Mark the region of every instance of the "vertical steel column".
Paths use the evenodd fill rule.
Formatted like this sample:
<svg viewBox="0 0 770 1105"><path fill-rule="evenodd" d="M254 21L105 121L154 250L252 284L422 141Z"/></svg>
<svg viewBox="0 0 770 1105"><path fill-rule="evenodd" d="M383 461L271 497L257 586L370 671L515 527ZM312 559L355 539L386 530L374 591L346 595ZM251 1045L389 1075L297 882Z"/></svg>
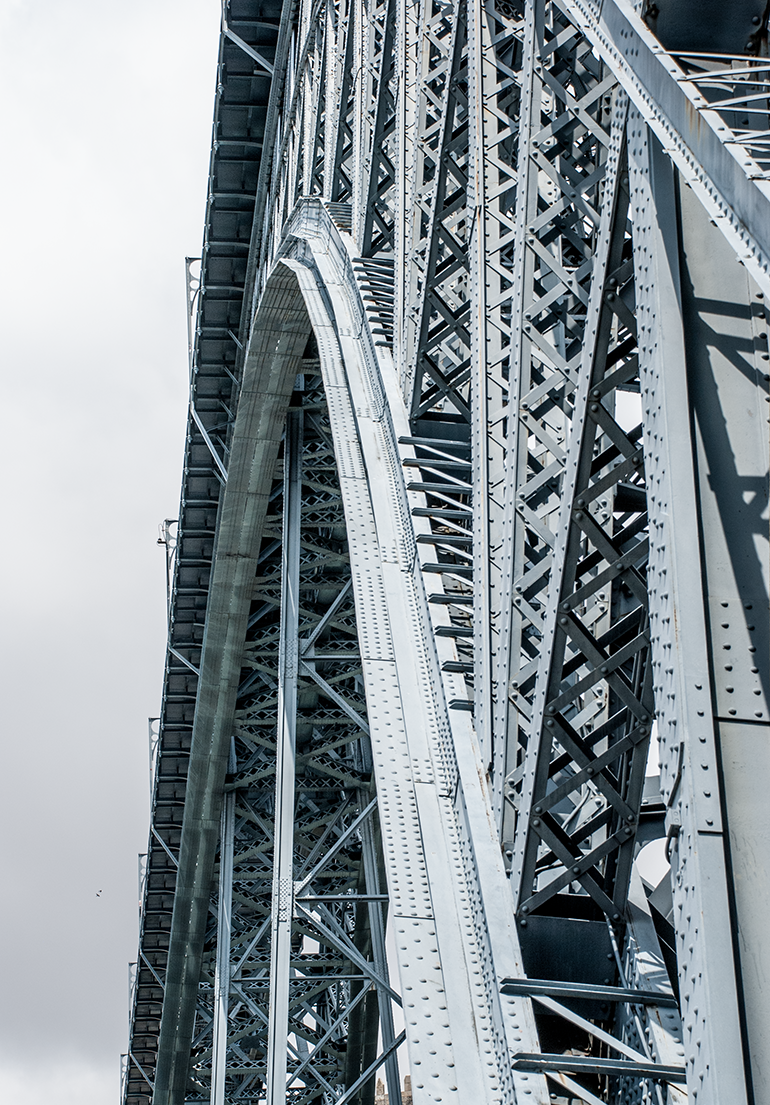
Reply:
<svg viewBox="0 0 770 1105"><path fill-rule="evenodd" d="M681 224L682 295L692 427L692 456L696 474L700 530L702 591L708 638L717 773L707 778L701 766L702 785L717 792L721 774L723 836L729 882L732 936L744 1037L745 1062L754 1105L770 1104L770 996L767 985L770 957L767 922L770 905L770 886L765 858L770 838L770 810L766 791L770 780L770 649L768 607L770 556L770 526L768 520L768 462L767 385L762 353L767 354L767 319L763 296L690 189L680 185L678 198Z"/></svg>
<svg viewBox="0 0 770 1105"><path fill-rule="evenodd" d="M514 257L523 258L523 250L514 254L515 204L511 203L517 187L516 142L520 133L527 137L521 102L521 47L523 4L487 4L476 0L468 5L468 41L469 137L468 206L471 213L471 278L469 284L471 304L471 430L473 466L474 630L474 680L475 724L486 766L496 760L494 774L498 812L502 803L505 750L505 720L499 725L500 702L507 698L508 664L500 683L498 671L501 639L501 593L509 603L501 553L505 547L504 513L507 427L511 415L509 388L512 353L511 330Z"/></svg>
<svg viewBox="0 0 770 1105"><path fill-rule="evenodd" d="M401 337L394 345L394 354L402 386L406 395L409 351L415 346L414 305L418 295L413 253L413 220L410 215L414 208L417 159L414 155L418 113L417 103L420 54L419 47L421 6L418 0L399 4L395 43L399 59L399 84L397 96L397 145L394 252L395 297L394 302L394 332Z"/></svg>
<svg viewBox="0 0 770 1105"><path fill-rule="evenodd" d="M394 1043L396 1039L392 1002L387 992L381 987L377 987L377 994L383 1051L390 1052L384 1064L389 1102L393 1105L401 1105L401 1091L399 1065ZM364 866L366 893L376 898L381 892L378 864L378 852L371 818L367 818L361 825L362 858ZM388 979L385 920L381 903L377 901L369 901L368 910L371 933L374 969L380 978Z"/></svg>
<svg viewBox="0 0 770 1105"><path fill-rule="evenodd" d="M290 958L291 952L297 688L298 663L301 491L302 411L290 408L287 417L284 451L284 482L282 586L278 694L278 717L272 913L271 918L271 944L267 1087L267 1105L283 1105L286 1096Z"/></svg>
<svg viewBox="0 0 770 1105"><path fill-rule="evenodd" d="M372 118L371 151L368 166L368 181L365 196L365 209L361 212L362 223L361 252L363 257L373 257L380 253L390 255L394 247L397 170L397 106L392 84L399 79L394 69L397 14L395 0L388 0L380 17L382 22L379 38L380 59L375 96L371 97L375 105Z"/></svg>
<svg viewBox="0 0 770 1105"><path fill-rule="evenodd" d="M486 320L489 309L486 267L487 204L485 175L489 153L484 142L484 83L481 77L482 59L478 56L482 47L485 16L482 3L476 0L470 7L468 44L470 159L468 177L468 200L473 212L471 247L471 411L473 534L474 569L473 575L474 685L475 725L484 766L489 767L493 754L492 738L493 732L492 623L495 611L493 579L497 580L499 568L492 553L499 543L499 535L493 532L490 490L490 469L495 463L502 469L502 456L490 424L490 367L487 357Z"/></svg>
<svg viewBox="0 0 770 1105"><path fill-rule="evenodd" d="M612 417L617 388L635 378L634 336L619 326L615 308L626 238L627 193L624 184L623 138L626 112L625 94L617 93L605 177L605 187L573 414L562 489L562 511L556 535L529 741L526 750L512 873L519 911L525 915L576 881L615 922L621 921L632 859L650 730L651 699L645 605L644 486L638 482L641 452L635 438L625 435ZM627 587L630 600L617 613L611 631L606 624L607 592ZM576 812L589 794L597 807L585 821L554 812L570 796ZM609 502L616 489L625 494L628 502ZM555 856L544 871L542 859L545 848ZM569 761L576 764L570 779L563 776Z"/></svg>
<svg viewBox="0 0 770 1105"><path fill-rule="evenodd" d="M731 917L724 817L719 791L718 749L712 719L710 664L711 643L704 600L700 539L702 509L698 502L698 474L694 466L680 267L675 170L635 110L629 121L630 194L634 197L634 249L646 468L649 482L650 548L648 579L656 707L660 734L661 780L671 852L678 962L689 1089L698 1089L698 1105L747 1102L738 978L732 953L734 928Z"/></svg>
<svg viewBox="0 0 770 1105"><path fill-rule="evenodd" d="M225 797L222 815L218 916L217 927L217 952L215 972L214 1017L213 1032L211 1091L211 1105L224 1105L229 998L233 862L235 794L229 791ZM232 750L230 770L234 767Z"/></svg>
<svg viewBox="0 0 770 1105"><path fill-rule="evenodd" d="M531 0L524 5L521 32L511 28L511 60L518 81L506 89L507 113L519 144L515 188L515 221L503 194L492 193L486 212L498 245L493 253L488 243L483 273L499 285L487 296L495 326L487 322L487 365L499 363L493 383L502 408L490 407L493 426L508 416L504 477L494 481L493 494L504 499L501 546L497 552L500 591L494 681L500 690L495 699L494 802L507 850L515 833L514 814L525 746L531 738L535 678L543 651L543 612L547 605L574 399L579 378L588 306L598 268L595 253L605 196L606 155L611 143L609 99L615 83L559 6ZM498 124L494 116L485 123L484 151L493 144ZM501 163L500 177L511 172ZM503 802L506 781L510 802Z"/></svg>
<svg viewBox="0 0 770 1105"><path fill-rule="evenodd" d="M527 567L526 531L513 503L519 502L521 514L527 501L523 493L530 462L532 426L528 396L533 384L532 369L539 351L536 332L523 319L534 299L535 240L528 232L538 214L538 165L532 165L533 137L542 129L542 69L537 73L538 59L536 36L538 18L542 26L544 4L536 1L525 5L518 111L518 148L513 252L517 260L513 271L510 322L509 405L512 411L506 460L505 516L501 562L503 566L498 683L504 689L496 701L493 800L499 830L505 845L511 847L515 830L515 819L504 804L503 791L505 777L517 767L519 745L527 745L529 712L516 702L523 680L519 669L525 666L524 624L530 603L524 608L524 578ZM563 452L566 435L558 402L544 420L548 445L537 457L543 469L555 467L551 458L555 456L560 478L564 461ZM547 501L539 504L538 521L555 513L557 508ZM514 608L513 587L519 585L518 603ZM550 569L550 549L543 559ZM532 625L538 624L531 614Z"/></svg>
<svg viewBox="0 0 770 1105"><path fill-rule="evenodd" d="M329 37L331 54L327 62L325 151L324 196L331 202L350 202L352 189L354 136L353 131L355 112L354 50L358 34L357 26L358 6L356 0L341 0L338 4L330 5L327 10L334 21L334 36Z"/></svg>

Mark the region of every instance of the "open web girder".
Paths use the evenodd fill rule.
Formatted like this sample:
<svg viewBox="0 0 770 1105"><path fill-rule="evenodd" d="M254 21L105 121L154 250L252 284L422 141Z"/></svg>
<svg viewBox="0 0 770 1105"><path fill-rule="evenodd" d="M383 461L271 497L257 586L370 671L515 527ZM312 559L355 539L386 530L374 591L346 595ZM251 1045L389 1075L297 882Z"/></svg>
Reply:
<svg viewBox="0 0 770 1105"><path fill-rule="evenodd" d="M731 10L670 0L636 11L623 0L259 2L224 3L208 208L201 267L188 260L191 349L190 419L179 521L163 529L172 583L164 704L154 745L153 809L123 1084L124 1105L285 1101L374 1104L378 1077L395 1105L408 1069L414 1102L767 1102L770 1083L768 880L761 859L770 834L765 796L770 764L770 631L768 611L768 367L770 76L764 3L744 0ZM667 861L636 860L642 847L657 838Z"/></svg>

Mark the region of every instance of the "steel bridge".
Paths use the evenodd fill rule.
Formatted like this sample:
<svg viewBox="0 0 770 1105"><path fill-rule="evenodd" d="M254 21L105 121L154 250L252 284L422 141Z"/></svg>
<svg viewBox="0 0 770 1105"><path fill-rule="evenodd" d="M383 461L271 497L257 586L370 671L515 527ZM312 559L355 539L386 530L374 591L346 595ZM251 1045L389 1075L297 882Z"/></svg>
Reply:
<svg viewBox="0 0 770 1105"><path fill-rule="evenodd" d="M348 1105L405 1102L429 1104L766 1105L770 1100L770 666L768 474L770 237L770 71L764 0L241 0L224 2L203 253L187 263L191 394L179 518L162 527L169 571L169 635L161 716L153 735L152 823L143 872L139 953L132 980L129 1050L123 1060L123 1105Z"/></svg>

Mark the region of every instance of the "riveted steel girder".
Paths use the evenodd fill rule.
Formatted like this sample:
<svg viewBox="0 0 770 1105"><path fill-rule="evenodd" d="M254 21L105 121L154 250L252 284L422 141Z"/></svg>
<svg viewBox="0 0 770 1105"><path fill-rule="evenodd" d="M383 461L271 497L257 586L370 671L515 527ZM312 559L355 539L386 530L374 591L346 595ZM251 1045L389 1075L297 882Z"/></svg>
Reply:
<svg viewBox="0 0 770 1105"><path fill-rule="evenodd" d="M240 1102L400 1105L407 1071L413 1101L656 1103L767 1102L770 1013L762 980L768 967L766 870L769 697L768 460L770 76L764 3L742 0L726 19L720 5L664 0L635 7L623 0L225 0L204 251L187 263L191 369L189 427L180 518L163 524L169 576L169 643L161 718L153 731L153 801L123 1092L125 1105Z"/></svg>

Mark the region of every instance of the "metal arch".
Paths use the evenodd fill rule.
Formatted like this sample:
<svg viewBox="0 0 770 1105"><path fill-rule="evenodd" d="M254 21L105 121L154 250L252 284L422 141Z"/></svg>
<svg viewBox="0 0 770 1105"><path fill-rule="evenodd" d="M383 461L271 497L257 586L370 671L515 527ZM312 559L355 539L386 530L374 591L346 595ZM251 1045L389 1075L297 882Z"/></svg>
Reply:
<svg viewBox="0 0 770 1105"><path fill-rule="evenodd" d="M375 804L371 800L370 757L360 684L361 662L356 637L342 510L316 356L304 357L287 420L282 473L276 470L253 595L234 730L237 759L227 793L235 797L237 824L231 952L232 994L225 1101L233 1096L307 1101L324 1092L352 1091L368 1068L380 1019L385 1053L374 1060L388 1069L395 1044L384 943ZM205 1086L209 1057L205 1030L197 1039L192 1065ZM387 1082L398 1090L398 1079L391 1068Z"/></svg>
<svg viewBox="0 0 770 1105"><path fill-rule="evenodd" d="M766 776L767 580L756 554L766 539L767 441L737 427L766 425L767 139L759 126L770 69L762 60L663 48L625 0L423 0L410 6L372 0L303 0L278 6L230 0L224 6L211 186L192 348L190 418L162 716L154 763L153 823L145 870L140 953L132 987L132 1038L122 1078L126 1104L260 1098L267 1077L270 1101L288 1099L371 1100L373 1072L385 1065L393 1105L400 1094L382 909L396 917L414 1100L431 1100L432 1088L485 1100L553 1100L679 1103L683 1061L699 1101L759 1101L770 1014L750 963L768 953L761 925L768 884L750 862L765 823L760 780ZM284 479L276 467L292 381L299 373L306 444L326 506L280 534ZM298 725L325 702L310 753L285 753L286 771L297 770L293 819L271 828L275 747L257 739L296 678ZM278 669L296 634L280 624L280 555L293 542L310 588L298 615L334 640L346 663L307 652L291 679ZM491 1059L469 1059L458 1081L425 1040L444 1020L455 1040L476 1031ZM666 830L674 878L641 892L634 845ZM663 798L642 790L654 695L663 755ZM327 949L329 987L303 991L316 944ZM340 895L285 874L317 851L317 867ZM384 894L369 790L376 778L389 887ZM322 818L300 795L306 779L333 779ZM419 969L411 922L436 948L432 974ZM511 862L522 963L499 848ZM348 538L322 536L344 509ZM553 999L561 984L584 1003L576 1010ZM268 997L270 899L274 939L272 999ZM413 887L394 857L400 848L418 877ZM683 997L684 1035L672 1007L673 989ZM309 310L321 352L308 354ZM407 986L420 992L412 1024ZM726 276L715 286L709 250ZM403 756L397 781L387 754ZM258 777L259 803L243 797ZM325 724L348 736L328 741Z"/></svg>
<svg viewBox="0 0 770 1105"><path fill-rule="evenodd" d="M353 567L370 715L374 708L390 713L388 756L374 737L374 761L388 850L386 865L402 968L413 986L411 956L435 957L429 973L444 1012L407 1000L407 1038L413 1049L413 1069L429 1062L417 1047L420 1026L447 1037L432 1072L452 1091L454 1085L494 1101L497 1090L512 1101L514 1076L507 1063L510 1032L534 1045L534 1024L526 999L500 996L493 979L519 971L513 924L506 907L507 890L489 816L485 816L478 761L474 762L466 714L449 728L445 699L437 693L438 661L422 581L399 457L382 473L390 489L372 497L378 537L364 527L366 486L356 450L352 407L344 411L348 385L361 390L356 409L369 411L370 427L360 446L365 456L374 446L370 436L389 432L376 449L397 449L390 419L397 414L393 395L388 398L389 417L382 423L386 399L369 336L368 360L359 351L357 380L345 382L340 355L327 353L331 326L314 318L332 420L338 419L335 435L344 498L348 495L348 536L363 565ZM155 1099L180 1095L186 1077L187 1025L196 1007L204 1028L210 1019L188 983L197 972L190 955L195 939L200 950L211 936L178 929L172 933L160 1054L155 1083ZM268 280L266 297L249 348L238 416L249 422L264 399L265 370L259 364L276 340L269 332L281 317L281 335L286 335L284 313L294 313L297 336L293 354L272 359L276 408L288 400L288 379L293 380L306 327L298 305L292 310L285 277ZM349 293L356 295L351 308L363 313L350 258L322 207L307 207L303 229L307 238L337 241L337 264L346 266ZM260 457L244 469L234 448L232 473L228 481L220 541L228 531L229 502L251 497L255 470L261 471L263 485L273 468ZM471 1032L487 1040L496 1057L492 1068L451 1060L451 1039L464 1039ZM179 869L197 843L196 874L203 888L214 857L187 815ZM395 607L389 618L412 620L414 632L404 638L391 639L382 603ZM199 803L211 803L220 789L206 744L207 768ZM186 993L183 982L174 1005L168 1000L177 949L188 980ZM228 688L220 665L217 694L235 694L232 677L242 664L233 651ZM404 744L399 772L394 772L391 759L400 715ZM389 528L393 537L383 545L380 589L376 588L377 564L372 552ZM206 1047L194 1067L198 1097L205 1083ZM259 564L254 552L249 563L239 556L239 578L245 581ZM318 311L318 284L299 263L307 297L314 291ZM187 811L194 805L195 746L188 780ZM177 883L175 921L179 927L186 883ZM215 733L226 733L228 725L220 705ZM414 853L414 868L404 871L400 855ZM276 431L259 434L277 451ZM283 886L274 898L274 908L285 909ZM459 727L465 738L454 748L450 733ZM400 828L401 811L410 810L413 821ZM428 711L424 720L413 712L417 701ZM266 487L258 497L263 512L269 500ZM162 1059L179 1057L169 1074ZM336 304L335 325L341 327L342 304ZM191 890L188 901L202 900L201 889ZM250 448L236 426L235 442ZM411 658L397 657L405 650L418 650ZM452 654L450 641L444 640L441 651ZM334 271L325 275L334 292ZM541 1083L540 1100L548 1100L542 1078ZM225 596L227 580L214 591ZM373 603L368 593L374 585L377 601ZM447 1018L447 1029L441 1030L440 1017ZM205 688L206 655L201 668ZM279 273L292 261L286 256ZM405 409L400 418L407 428ZM423 685L409 685L416 677Z"/></svg>
<svg viewBox="0 0 770 1105"><path fill-rule="evenodd" d="M207 925L208 892L218 840L220 813L241 664L242 641L245 637L253 578L259 562L253 545L267 510L274 459L277 453L288 397L307 339L306 321L298 314L293 330L283 311L284 290L278 281L266 297L263 318L281 317L284 336L284 347L260 358L259 326L253 335L240 392L238 417L252 427L241 437L236 426L228 480L218 521L218 557L214 563L206 612L208 633L201 652L199 685L186 778L184 811L168 954L155 1080L156 1095L184 1092L203 944Z"/></svg>
<svg viewBox="0 0 770 1105"><path fill-rule="evenodd" d="M408 429L407 414L389 353L376 355L365 312L355 278L353 241L345 243L321 205L305 201L290 225L290 233L308 244L312 253L292 262L307 300L319 348L332 420L339 418L336 438L343 496L349 495L348 531L353 561L354 588L362 590L358 612L389 886L402 985L417 992L404 995L406 1030L415 1090L424 1089L423 1078L434 1077L433 1090L507 1101L523 1089L522 1076L509 1070L508 1048L536 1035L529 1001L504 1000L494 983L507 964L520 971L516 937L507 908L508 895L475 746L464 711L449 712L442 684L452 693L456 676L439 674L441 657L452 655L451 640L436 633L436 622L447 624L443 608L429 607L422 577L427 563L409 517L410 500L425 501L407 493L397 442L399 428ZM470 1033L482 1041L479 1056L465 1054L462 1060L447 1049ZM413 961L422 955L423 986L438 986L439 1008L421 1005L423 994ZM419 1046L426 1030L444 1045L443 1057ZM548 1101L544 1080L526 1076L535 1100ZM365 539L367 516L376 524L377 540ZM410 627L408 633L392 633L395 625ZM404 870L398 854L410 857ZM385 742L384 715L390 714ZM393 816L403 810L404 823Z"/></svg>

